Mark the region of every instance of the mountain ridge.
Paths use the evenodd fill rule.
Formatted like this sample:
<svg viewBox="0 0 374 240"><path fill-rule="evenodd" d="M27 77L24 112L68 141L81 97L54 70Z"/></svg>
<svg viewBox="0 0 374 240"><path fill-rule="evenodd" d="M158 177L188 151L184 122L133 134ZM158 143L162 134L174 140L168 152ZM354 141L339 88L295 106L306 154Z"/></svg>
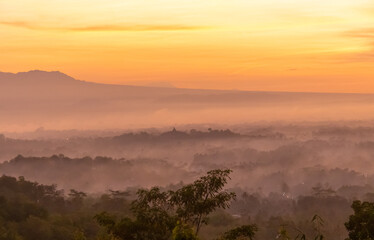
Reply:
<svg viewBox="0 0 374 240"><path fill-rule="evenodd" d="M51 71L33 70L29 70L31 71L14 73L8 72L1 72L0 70L0 80L28 80L41 79L45 79L49 78L55 80L57 79L62 80L66 80L64 81L71 80L80 81L66 74L59 71Z"/></svg>
<svg viewBox="0 0 374 240"><path fill-rule="evenodd" d="M30 72L22 72L18 74L6 73L0 73L0 131L25 131L42 127L59 130L68 129L137 128L141 127L214 122L220 124L231 124L267 120L275 121L290 120L304 120L319 121L339 119L344 120L361 120L374 119L374 94L324 93L278 92L190 89L106 84L89 82L78 80L58 71L48 72L35 70Z"/></svg>
<svg viewBox="0 0 374 240"><path fill-rule="evenodd" d="M5 83L9 84L9 80L18 81L22 81L22 83L27 83L31 81L35 81L38 83L48 84L51 83L60 83L58 84L68 83L73 84L71 83L87 84L92 85L112 87L123 87L145 89L160 89L177 90L196 92L194 91L210 92L225 93L223 92L238 93L255 93L286 94L318 94L325 95L332 94L343 95L347 94L352 95L374 95L374 93L362 93L340 92L318 92L296 91L292 92L288 91L273 91L251 90L217 89L209 89L187 88L172 87L162 86L149 86L126 84L120 84L106 83L94 82L83 80L77 79L71 76L60 71L47 71L35 69L29 71L13 73L0 71L0 85Z"/></svg>

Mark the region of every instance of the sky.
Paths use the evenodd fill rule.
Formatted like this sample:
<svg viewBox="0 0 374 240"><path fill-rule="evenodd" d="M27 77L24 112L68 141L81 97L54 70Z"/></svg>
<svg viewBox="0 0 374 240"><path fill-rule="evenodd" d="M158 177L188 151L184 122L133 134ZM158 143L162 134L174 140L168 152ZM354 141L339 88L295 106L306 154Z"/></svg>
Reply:
<svg viewBox="0 0 374 240"><path fill-rule="evenodd" d="M37 69L49 71L61 71L77 79L105 83L182 87L187 88L231 89L259 91L346 92L374 92L374 1L368 0L177 0L0 0L0 72L17 72Z"/></svg>

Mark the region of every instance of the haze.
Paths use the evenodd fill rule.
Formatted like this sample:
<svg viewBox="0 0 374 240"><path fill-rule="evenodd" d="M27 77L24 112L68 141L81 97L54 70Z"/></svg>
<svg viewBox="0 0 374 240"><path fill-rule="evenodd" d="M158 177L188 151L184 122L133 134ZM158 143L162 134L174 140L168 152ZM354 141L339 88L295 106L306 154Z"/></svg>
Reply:
<svg viewBox="0 0 374 240"><path fill-rule="evenodd" d="M158 0L0 0L0 240L240 240L300 239L353 240L374 239L374 11L372 0Z"/></svg>
<svg viewBox="0 0 374 240"><path fill-rule="evenodd" d="M146 85L160 83L186 88L231 89L261 91L336 92L374 92L373 77L373 23L374 18L372 0L333 0L329 1L311 0L277 0L249 1L238 0L230 1L223 0L211 1L183 1L156 0L151 2L143 0L92 0L76 1L14 0L10 1L2 0L0 4L0 34L2 38L0 45L1 71L12 72L20 72L35 69L51 71L58 70L79 79L103 83Z"/></svg>
<svg viewBox="0 0 374 240"><path fill-rule="evenodd" d="M338 94L316 93L262 92L203 90L174 88L146 87L115 85L101 84L79 81L60 72L31 71L14 74L10 73L0 73L0 128L2 132L10 132L31 131L42 127L51 130L64 130L73 129L84 130L127 129L172 126L190 124L230 124L251 123L259 121L311 121L372 120L374 113L373 109L374 94Z"/></svg>

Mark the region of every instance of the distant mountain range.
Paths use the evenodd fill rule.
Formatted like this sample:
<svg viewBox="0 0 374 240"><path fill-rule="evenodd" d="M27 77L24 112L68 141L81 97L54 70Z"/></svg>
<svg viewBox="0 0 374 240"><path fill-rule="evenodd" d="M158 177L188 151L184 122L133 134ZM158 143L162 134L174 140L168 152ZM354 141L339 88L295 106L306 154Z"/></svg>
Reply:
<svg viewBox="0 0 374 240"><path fill-rule="evenodd" d="M48 71L33 70L33 71L14 73L0 72L0 80L3 81L15 82L16 81L23 81L25 82L30 81L47 84L53 82L55 83L60 82L76 81L75 79L65 74L58 71L46 72Z"/></svg>
<svg viewBox="0 0 374 240"><path fill-rule="evenodd" d="M0 72L0 132L7 131L29 130L44 127L48 129L65 129L69 128L84 129L110 128L114 127L127 128L143 126L195 123L233 123L257 121L298 120L319 120L370 119L374 117L374 95L370 94L304 93L274 92L234 91L188 89L102 84L77 80L61 72L48 72L36 70L27 72L13 73Z"/></svg>

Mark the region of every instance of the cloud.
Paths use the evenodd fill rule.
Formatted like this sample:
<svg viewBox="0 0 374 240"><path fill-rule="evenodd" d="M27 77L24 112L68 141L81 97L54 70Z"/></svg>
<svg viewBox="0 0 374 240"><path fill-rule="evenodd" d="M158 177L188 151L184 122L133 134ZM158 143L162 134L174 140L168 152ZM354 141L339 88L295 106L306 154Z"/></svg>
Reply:
<svg viewBox="0 0 374 240"><path fill-rule="evenodd" d="M1 20L0 25L4 25L8 26L24 28L31 29L38 29L38 27L31 25L30 24L26 22L10 21L2 21Z"/></svg>
<svg viewBox="0 0 374 240"><path fill-rule="evenodd" d="M374 62L374 50L370 51L364 52L362 52L347 54L343 55L344 59L343 61L339 61L339 63L343 63L358 62Z"/></svg>
<svg viewBox="0 0 374 240"><path fill-rule="evenodd" d="M365 51L358 52L344 55L344 62L374 62L374 28L359 28L361 29L356 29L348 31L345 31L343 34L344 37L357 38L366 40L368 43L367 42L368 49Z"/></svg>
<svg viewBox="0 0 374 240"><path fill-rule="evenodd" d="M363 6L361 9L361 13L365 14L367 16L373 17L374 15L374 8L372 4L372 3L369 5Z"/></svg>
<svg viewBox="0 0 374 240"><path fill-rule="evenodd" d="M363 28L361 29L353 30L345 32L345 36L360 38L366 38L370 40L374 39L374 28Z"/></svg>
<svg viewBox="0 0 374 240"><path fill-rule="evenodd" d="M79 27L48 27L36 25L27 22L7 21L0 21L0 25L5 25L9 26L29 29L34 30L44 30L67 31L81 32L114 31L126 31L130 32L143 31L187 31L205 29L208 27L204 26L199 26L171 24L172 25L142 24L132 24L110 25L94 25Z"/></svg>
<svg viewBox="0 0 374 240"><path fill-rule="evenodd" d="M96 26L79 27L75 28L67 28L68 30L75 31L174 31L193 30L197 30L205 28L206 27L197 26L175 25L98 25Z"/></svg>

